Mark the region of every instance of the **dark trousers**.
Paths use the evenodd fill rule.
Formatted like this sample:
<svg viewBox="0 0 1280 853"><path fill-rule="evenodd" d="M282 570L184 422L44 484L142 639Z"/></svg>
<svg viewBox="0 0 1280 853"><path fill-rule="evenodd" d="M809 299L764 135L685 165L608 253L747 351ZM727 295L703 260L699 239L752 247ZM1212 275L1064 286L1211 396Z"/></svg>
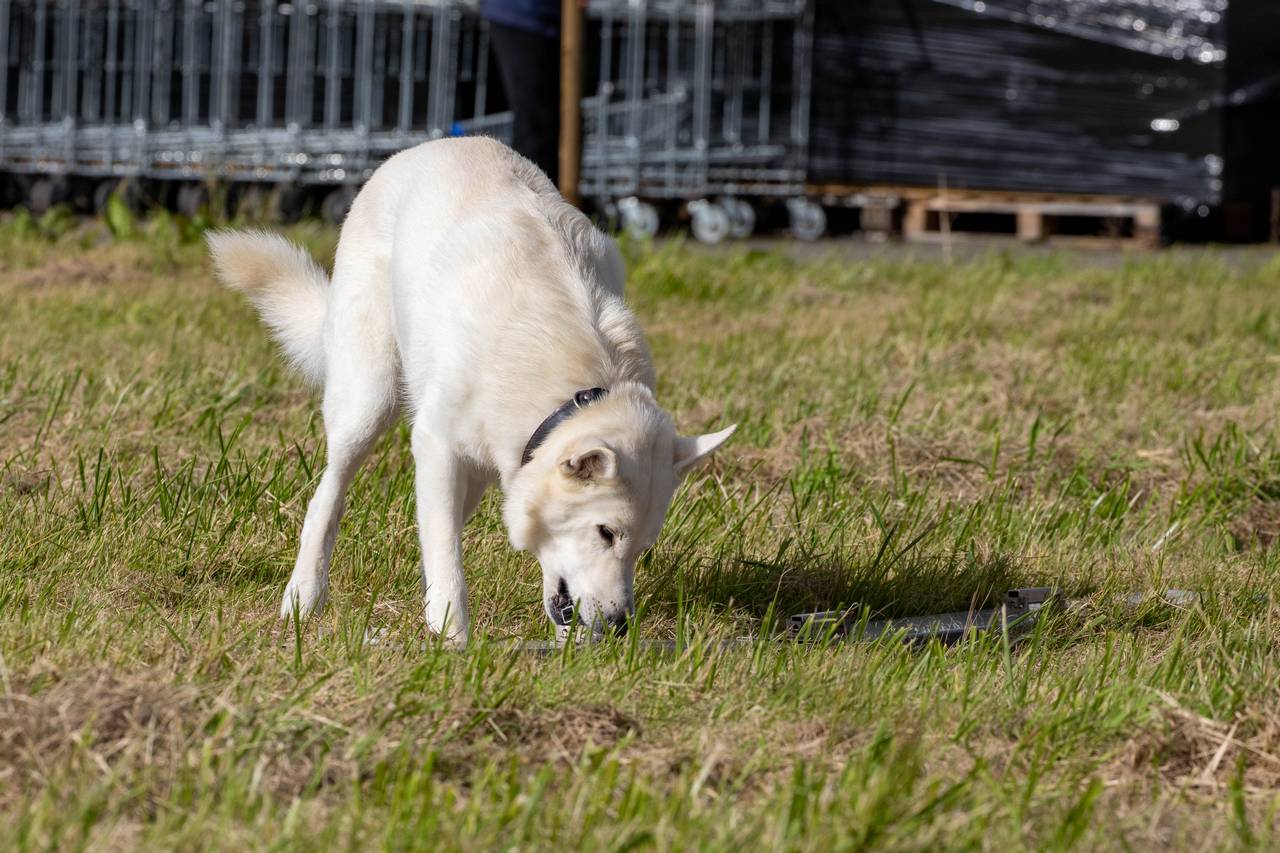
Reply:
<svg viewBox="0 0 1280 853"><path fill-rule="evenodd" d="M512 147L542 169L554 183L558 181L559 114L560 100L560 47L557 39L491 21L490 36L502 80L503 89L514 118Z"/></svg>

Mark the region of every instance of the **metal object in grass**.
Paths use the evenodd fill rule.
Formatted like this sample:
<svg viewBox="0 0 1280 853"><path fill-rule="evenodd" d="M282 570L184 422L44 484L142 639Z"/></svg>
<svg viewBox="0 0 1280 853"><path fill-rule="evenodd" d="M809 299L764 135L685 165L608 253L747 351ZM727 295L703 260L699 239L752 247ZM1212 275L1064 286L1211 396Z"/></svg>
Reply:
<svg viewBox="0 0 1280 853"><path fill-rule="evenodd" d="M861 609L796 614L789 618L788 627L793 637L800 640L818 641L834 637L870 641L886 636L900 635L905 643L914 644L935 640L947 645L953 644L972 634L995 630L1007 630L1011 633L1020 633L1031 628L1039 616L1048 611L1065 605L1065 601L1052 587L1010 589L999 607L922 616L870 620Z"/></svg>
<svg viewBox="0 0 1280 853"><path fill-rule="evenodd" d="M831 637L868 641L883 637L900 635L903 641L913 645L935 640L947 645L955 644L969 636L995 630L1007 630L1012 635L1024 634L1046 613L1073 609L1077 606L1051 587L1031 587L1009 590L999 607L922 616L870 619L859 609L795 614L787 622L792 636L799 640L820 641ZM1202 601L1201 593L1170 588L1160 593L1131 593L1122 598L1124 606L1132 609L1149 604L1158 604L1178 608L1192 607Z"/></svg>

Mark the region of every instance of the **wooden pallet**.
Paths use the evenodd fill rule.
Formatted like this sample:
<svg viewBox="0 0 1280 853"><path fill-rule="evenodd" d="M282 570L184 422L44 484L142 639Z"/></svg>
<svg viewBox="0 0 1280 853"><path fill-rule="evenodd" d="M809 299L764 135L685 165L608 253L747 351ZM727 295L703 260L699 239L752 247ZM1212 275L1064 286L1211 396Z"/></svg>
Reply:
<svg viewBox="0 0 1280 853"><path fill-rule="evenodd" d="M1115 244L1154 248L1159 242L1161 223L1161 205L1154 201L1119 197L965 191L961 192L936 192L915 195L907 200L903 221L903 237L913 241L938 241L1013 236L1024 243L1048 240Z"/></svg>
<svg viewBox="0 0 1280 853"><path fill-rule="evenodd" d="M891 232L900 209L902 234L906 240L939 242L1008 237L1030 242L1045 240L1153 247L1158 244L1161 225L1161 204L1153 200L1114 196L1002 191L952 190L892 185L821 184L809 186L809 194L829 206L848 206L861 208L864 229L878 235Z"/></svg>

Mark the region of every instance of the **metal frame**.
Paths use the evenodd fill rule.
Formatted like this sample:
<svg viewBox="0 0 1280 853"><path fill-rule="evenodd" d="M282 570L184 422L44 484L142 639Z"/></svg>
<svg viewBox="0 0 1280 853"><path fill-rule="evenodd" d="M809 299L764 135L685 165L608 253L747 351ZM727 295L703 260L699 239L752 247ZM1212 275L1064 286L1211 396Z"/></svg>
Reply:
<svg viewBox="0 0 1280 853"><path fill-rule="evenodd" d="M124 177L338 186L360 184L391 154L427 139L478 132L510 140L510 114L489 114L489 31L478 13L479 0L0 0L0 171L113 180ZM755 214L748 200L784 199L797 234L816 237L826 225L823 210L805 199L811 85L813 12L810 0L589 0L584 15L600 38L597 91L582 100L581 194L644 234L656 231L660 219L651 202L685 202L699 240L750 233Z"/></svg>
<svg viewBox="0 0 1280 853"><path fill-rule="evenodd" d="M472 132L509 134L509 116L488 115L488 31L477 13L478 0L315 0L305 3L265 0L0 0L0 168L8 171L59 175L335 184L361 183L384 158L422 140Z"/></svg>
<svg viewBox="0 0 1280 853"><path fill-rule="evenodd" d="M804 206L812 75L812 4L806 0L590 0L585 10L588 21L600 35L596 93L583 100L582 195L618 211L625 224L641 232L657 227L650 201L687 201L697 237L715 243L732 226L725 210L742 210L742 205L715 204L711 197L785 199Z"/></svg>

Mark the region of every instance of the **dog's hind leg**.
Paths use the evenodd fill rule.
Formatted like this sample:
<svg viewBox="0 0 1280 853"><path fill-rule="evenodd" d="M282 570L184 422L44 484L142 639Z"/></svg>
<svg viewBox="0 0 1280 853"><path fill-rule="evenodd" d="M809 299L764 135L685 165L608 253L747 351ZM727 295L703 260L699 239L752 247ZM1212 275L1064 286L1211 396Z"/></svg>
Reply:
<svg viewBox="0 0 1280 853"><path fill-rule="evenodd" d="M387 302L354 298L339 303L340 312L327 343L323 412L327 444L326 465L306 513L295 566L281 604L281 618L304 617L322 608L327 597L330 561L347 491L359 468L377 440L393 422L398 406L398 362ZM347 273L348 295L367 281L356 276L365 270L358 268ZM341 252L335 275L335 286L344 284Z"/></svg>
<svg viewBox="0 0 1280 853"><path fill-rule="evenodd" d="M327 598L330 563L336 535L344 508L346 493L356 473L376 441L392 422L395 411L395 393L394 382L381 394L369 394L369 388L345 383L337 389L331 379L325 395L324 416L327 438L327 454L326 465L307 510L295 565L281 604L281 618L288 619L296 613L301 619L320 610Z"/></svg>

